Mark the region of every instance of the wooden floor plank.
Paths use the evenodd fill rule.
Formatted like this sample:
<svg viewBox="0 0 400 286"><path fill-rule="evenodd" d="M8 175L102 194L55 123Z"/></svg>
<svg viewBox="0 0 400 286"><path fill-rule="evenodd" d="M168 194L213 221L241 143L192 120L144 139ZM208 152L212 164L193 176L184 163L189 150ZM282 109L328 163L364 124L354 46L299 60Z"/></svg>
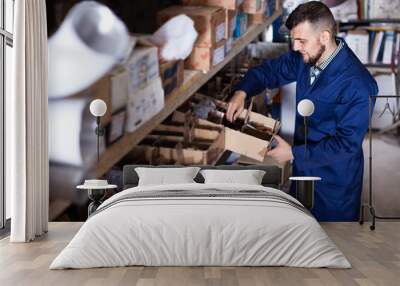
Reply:
<svg viewBox="0 0 400 286"><path fill-rule="evenodd" d="M146 267L142 266L76 270L66 270L50 271L48 267L57 254L64 248L79 229L82 223L58 223L50 223L49 233L29 244L9 243L8 238L0 240L0 285L4 286L27 285L49 285L54 286L97 285L172 286L188 285L203 286L227 285L232 286L303 285L307 286L332 285L390 286L399 285L398 273L400 273L400 222L379 222L375 231L370 231L367 225L360 226L356 223L323 223L323 227L330 237L344 253L352 264L353 269L316 269L281 267Z"/></svg>

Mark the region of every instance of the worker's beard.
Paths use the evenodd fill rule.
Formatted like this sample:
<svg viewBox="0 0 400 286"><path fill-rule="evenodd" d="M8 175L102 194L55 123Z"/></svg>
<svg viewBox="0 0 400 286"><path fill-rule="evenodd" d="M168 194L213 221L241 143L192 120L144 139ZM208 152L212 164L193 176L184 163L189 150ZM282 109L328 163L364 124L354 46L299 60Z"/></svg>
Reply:
<svg viewBox="0 0 400 286"><path fill-rule="evenodd" d="M305 63L310 65L311 66L315 66L316 64L320 59L322 55L325 51L326 50L326 46L325 45L321 45L320 49L319 50L315 56L313 57L310 56L308 60L306 61L305 62Z"/></svg>

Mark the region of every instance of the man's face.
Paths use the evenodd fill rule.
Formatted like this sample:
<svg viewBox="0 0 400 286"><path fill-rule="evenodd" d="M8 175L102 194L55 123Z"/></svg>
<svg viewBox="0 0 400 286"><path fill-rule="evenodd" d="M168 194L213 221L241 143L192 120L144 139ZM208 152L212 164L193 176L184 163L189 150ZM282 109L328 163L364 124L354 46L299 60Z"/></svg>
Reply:
<svg viewBox="0 0 400 286"><path fill-rule="evenodd" d="M320 31L307 21L297 25L292 29L290 33L292 41L292 46L294 51L298 51L302 55L304 62L312 66L316 64L321 57L327 47L321 43L320 38Z"/></svg>

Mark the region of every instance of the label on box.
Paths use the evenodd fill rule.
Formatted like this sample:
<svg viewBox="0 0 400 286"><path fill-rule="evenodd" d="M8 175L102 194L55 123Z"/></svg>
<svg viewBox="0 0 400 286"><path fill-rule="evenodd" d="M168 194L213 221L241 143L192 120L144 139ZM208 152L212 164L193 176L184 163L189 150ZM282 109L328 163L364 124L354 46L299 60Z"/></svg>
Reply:
<svg viewBox="0 0 400 286"><path fill-rule="evenodd" d="M160 78L155 79L157 80L152 81L149 85L133 94L130 94L127 109L127 115L126 126L125 130L128 132L134 132L137 128L150 119L164 107L164 93L161 82Z"/></svg>
<svg viewBox="0 0 400 286"><path fill-rule="evenodd" d="M215 39L216 43L217 43L224 39L225 35L225 22L224 22L220 24L216 27L216 41Z"/></svg>
<svg viewBox="0 0 400 286"><path fill-rule="evenodd" d="M135 92L140 89L142 89L159 76L159 69L158 60L157 49L153 47L149 48L145 48L135 49L131 57L128 62L126 67L128 71L129 77L129 93L131 94Z"/></svg>
<svg viewBox="0 0 400 286"><path fill-rule="evenodd" d="M222 46L214 50L213 55L212 61L212 65L214 66L218 64L223 61L225 54L225 45L222 45Z"/></svg>

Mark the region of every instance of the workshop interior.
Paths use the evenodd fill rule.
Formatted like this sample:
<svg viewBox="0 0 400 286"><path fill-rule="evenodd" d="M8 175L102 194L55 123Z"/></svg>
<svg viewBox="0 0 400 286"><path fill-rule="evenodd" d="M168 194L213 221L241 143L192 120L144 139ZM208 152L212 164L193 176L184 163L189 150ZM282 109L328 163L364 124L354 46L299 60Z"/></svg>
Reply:
<svg viewBox="0 0 400 286"><path fill-rule="evenodd" d="M167 282L172 285L288 285L394 285L399 270L400 164L400 1L370 0L162 0L135 1L120 0L0 0L0 82L1 106L0 285L45 285L68 280L74 274L79 285L160 285ZM68 269L82 269L73 274Z"/></svg>

